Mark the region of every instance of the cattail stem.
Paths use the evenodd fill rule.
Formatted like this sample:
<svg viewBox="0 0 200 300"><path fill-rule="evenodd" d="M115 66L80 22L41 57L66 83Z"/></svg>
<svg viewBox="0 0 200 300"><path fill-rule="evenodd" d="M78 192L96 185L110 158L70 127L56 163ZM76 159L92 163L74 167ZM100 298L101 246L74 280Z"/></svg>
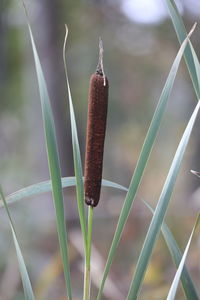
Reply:
<svg viewBox="0 0 200 300"><path fill-rule="evenodd" d="M103 67L103 48L102 41L100 38L99 45L99 60L95 74L92 75L90 81L89 93L88 106L88 116L87 129L86 146L85 169L85 180L84 184L85 192L85 203L93 207L97 206L100 196L101 185L103 164L103 156L104 144L106 128L107 110L108 100L108 81L105 75Z"/></svg>
<svg viewBox="0 0 200 300"><path fill-rule="evenodd" d="M87 241L87 245L85 261L84 280L84 295L83 300L89 300L90 298L90 294L91 278L90 271L91 273L90 266L91 253L92 237L93 218L93 207L91 206L89 206L88 213L88 228Z"/></svg>

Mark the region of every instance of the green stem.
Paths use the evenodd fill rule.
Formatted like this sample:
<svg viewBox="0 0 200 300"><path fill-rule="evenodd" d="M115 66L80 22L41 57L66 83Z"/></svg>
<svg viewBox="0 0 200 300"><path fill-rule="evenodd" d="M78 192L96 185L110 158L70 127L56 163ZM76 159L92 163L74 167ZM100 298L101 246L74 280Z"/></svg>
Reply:
<svg viewBox="0 0 200 300"><path fill-rule="evenodd" d="M90 285L91 281L90 276L90 263L91 253L92 235L93 216L93 207L91 206L89 206L88 213L88 223L87 240L87 244L85 261L84 280L84 295L83 300L90 300Z"/></svg>

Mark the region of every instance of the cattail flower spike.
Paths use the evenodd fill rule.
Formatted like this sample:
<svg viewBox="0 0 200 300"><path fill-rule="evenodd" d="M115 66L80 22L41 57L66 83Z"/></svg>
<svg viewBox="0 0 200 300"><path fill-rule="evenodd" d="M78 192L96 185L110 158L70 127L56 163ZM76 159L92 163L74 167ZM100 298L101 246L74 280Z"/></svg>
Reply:
<svg viewBox="0 0 200 300"><path fill-rule="evenodd" d="M85 164L84 179L84 183L85 201L87 205L94 207L98 204L100 196L101 185L103 165L103 156L104 144L106 129L107 108L108 102L108 80L105 75L103 67L103 44L101 38L99 40L99 59L97 67L95 73L91 76L89 89L88 104L88 117L87 126L86 145Z"/></svg>

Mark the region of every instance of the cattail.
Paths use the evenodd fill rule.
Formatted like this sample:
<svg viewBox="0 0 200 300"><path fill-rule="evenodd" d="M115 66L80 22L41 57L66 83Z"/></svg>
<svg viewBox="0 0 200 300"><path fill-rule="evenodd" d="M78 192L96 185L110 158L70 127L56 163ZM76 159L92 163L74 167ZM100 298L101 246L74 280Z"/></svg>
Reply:
<svg viewBox="0 0 200 300"><path fill-rule="evenodd" d="M89 89L88 110L87 132L86 141L85 173L84 189L85 191L85 202L93 207L97 206L100 196L101 185L103 164L103 157L104 143L106 127L107 110L108 100L108 81L104 74L103 65L103 46L100 38L99 45L99 62L97 66L96 72L91 76Z"/></svg>

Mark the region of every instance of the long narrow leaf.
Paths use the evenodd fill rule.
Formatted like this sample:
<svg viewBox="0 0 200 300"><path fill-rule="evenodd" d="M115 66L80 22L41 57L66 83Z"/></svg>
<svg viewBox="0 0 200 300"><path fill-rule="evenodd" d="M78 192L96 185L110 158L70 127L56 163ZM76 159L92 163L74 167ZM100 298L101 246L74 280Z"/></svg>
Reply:
<svg viewBox="0 0 200 300"><path fill-rule="evenodd" d="M72 299L71 281L69 263L67 243L67 234L65 221L62 189L61 180L61 175L59 162L58 153L53 115L50 103L49 97L45 80L40 62L34 40L31 28L29 22L28 25L31 41L35 63L40 95L44 128L45 134L46 145L50 175L52 183L52 188L54 203L56 214L56 219L58 235L64 271L65 281L67 289L67 293L70 300Z"/></svg>
<svg viewBox="0 0 200 300"><path fill-rule="evenodd" d="M49 181L44 181L24 188L17 191L11 194L6 197L7 204L11 204L29 197L35 196L52 191L52 187L51 180L47 180ZM102 182L102 186L107 187L118 189L127 192L128 190L127 188L121 185L114 182L103 179ZM63 177L65 178L61 178L62 188L76 186L76 178L74 177ZM2 201L0 202L0 209L3 205Z"/></svg>
<svg viewBox="0 0 200 300"><path fill-rule="evenodd" d="M185 151L190 137L195 120L199 110L200 104L199 100L192 115L185 130L180 142L173 160L167 177L164 185L157 205L145 239L143 247L138 260L134 276L133 277L129 291L127 299L130 300L137 299L144 276L157 238L168 207L169 202L176 180Z"/></svg>
<svg viewBox="0 0 200 300"><path fill-rule="evenodd" d="M183 255L180 263L178 268L171 286L166 300L174 300L176 295L177 290L179 281L182 273L183 271L184 266L185 262L189 249L194 233L199 223L200 219L200 215L199 215L196 222L189 239Z"/></svg>
<svg viewBox="0 0 200 300"><path fill-rule="evenodd" d="M142 178L143 173L145 168L153 146L156 137L158 132L159 128L166 106L168 100L171 92L180 61L188 41L187 37L183 43L175 59L162 92L155 112L151 123L140 154L129 188L129 190L126 196L124 204L122 209L120 215L117 226L108 256L101 283L97 299L100 300L101 298L105 282L109 272L116 250L120 240L121 236L132 206L137 191ZM189 35L193 32L194 28L193 27Z"/></svg>
<svg viewBox="0 0 200 300"><path fill-rule="evenodd" d="M3 192L1 186L0 188L0 193L9 221L10 226L12 233L14 243L16 251L19 267L20 272L24 291L25 300L35 300L35 296L34 296L31 284L28 273L26 267L24 259L21 251L17 237L15 228L9 211Z"/></svg>
<svg viewBox="0 0 200 300"><path fill-rule="evenodd" d="M199 87L200 89L200 64L197 56L193 47L192 46L191 42L189 40L189 46L190 44L192 54L193 56L194 64L196 72L197 79Z"/></svg>
<svg viewBox="0 0 200 300"><path fill-rule="evenodd" d="M182 254L177 243L172 234L166 223L163 222L161 229L163 235L166 243L170 252L172 259L176 267L177 269L179 265L182 257ZM184 266L182 271L181 280L186 299L189 300L198 300L199 298L192 280L186 266ZM154 211L152 208L148 203L144 201L145 204L154 215Z"/></svg>
<svg viewBox="0 0 200 300"><path fill-rule="evenodd" d="M176 5L174 0L166 0L166 3L168 7L172 21L175 30L179 41L181 44L185 38L186 38L187 34L184 23ZM191 44L186 47L184 56L191 78L198 99L200 99L200 82L199 82L194 63L194 57L198 62L198 58ZM193 54L192 52L191 50L193 50Z"/></svg>
<svg viewBox="0 0 200 300"><path fill-rule="evenodd" d="M87 236L86 223L86 219L84 207L84 197L83 176L81 159L79 143L78 139L76 122L75 117L72 98L71 96L71 92L69 82L67 70L66 57L65 52L66 54L66 44L68 32L67 25L66 28L66 32L63 49L63 56L64 66L66 78L68 94L70 111L71 128L72 136L73 156L74 162L74 166L76 182L77 206L78 204L79 217L84 241L85 251L87 247Z"/></svg>

